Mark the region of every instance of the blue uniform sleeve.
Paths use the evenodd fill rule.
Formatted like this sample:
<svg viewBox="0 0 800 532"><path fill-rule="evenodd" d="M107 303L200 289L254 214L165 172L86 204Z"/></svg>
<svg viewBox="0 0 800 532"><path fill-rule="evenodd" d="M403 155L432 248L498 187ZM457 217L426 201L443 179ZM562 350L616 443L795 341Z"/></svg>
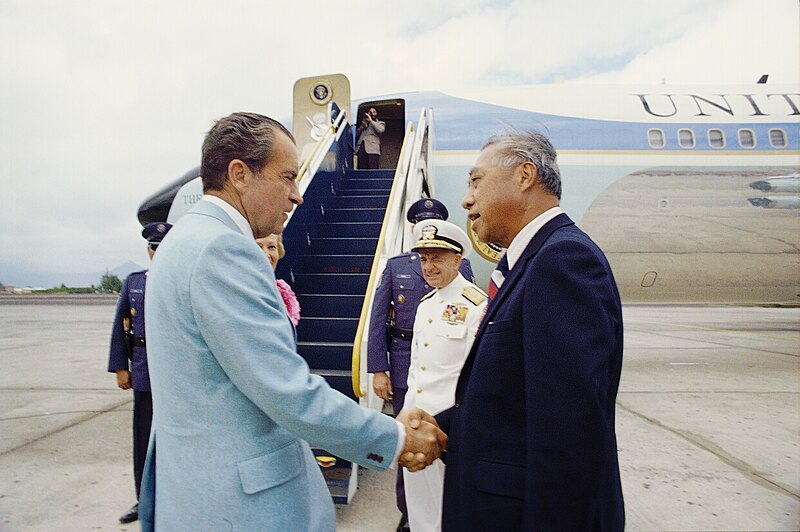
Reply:
<svg viewBox="0 0 800 532"><path fill-rule="evenodd" d="M465 279L474 284L474 276L471 265L470 261L467 259L463 259L459 267L460 272Z"/></svg>
<svg viewBox="0 0 800 532"><path fill-rule="evenodd" d="M371 373L389 371L388 350L386 331L386 320L389 313L392 300L392 274L391 261L389 261L383 271L380 283L375 293L368 337L368 350L367 371Z"/></svg>
<svg viewBox="0 0 800 532"><path fill-rule="evenodd" d="M111 334L108 367L108 372L114 372L118 370L129 370L128 353L125 344L125 338L123 326L123 318L130 318L130 310L128 294L130 275L125 281L120 292Z"/></svg>

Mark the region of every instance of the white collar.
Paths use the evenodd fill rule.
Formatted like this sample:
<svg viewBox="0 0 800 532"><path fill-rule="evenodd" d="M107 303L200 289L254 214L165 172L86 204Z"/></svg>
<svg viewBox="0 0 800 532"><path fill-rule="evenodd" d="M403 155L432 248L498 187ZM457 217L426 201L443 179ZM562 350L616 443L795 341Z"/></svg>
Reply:
<svg viewBox="0 0 800 532"><path fill-rule="evenodd" d="M457 275L449 284L442 288L438 289L437 294L443 299L449 300L454 298L461 293L463 288L466 283L466 279L459 272Z"/></svg>
<svg viewBox="0 0 800 532"><path fill-rule="evenodd" d="M204 194L203 199L218 206L224 210L245 236L254 237L253 231L245 217L231 205L220 197L214 195Z"/></svg>
<svg viewBox="0 0 800 532"><path fill-rule="evenodd" d="M527 224L514 238L508 248L506 256L508 260L509 270L511 270L519 259L530 242L539 230L548 222L564 212L558 205L546 211L539 215Z"/></svg>

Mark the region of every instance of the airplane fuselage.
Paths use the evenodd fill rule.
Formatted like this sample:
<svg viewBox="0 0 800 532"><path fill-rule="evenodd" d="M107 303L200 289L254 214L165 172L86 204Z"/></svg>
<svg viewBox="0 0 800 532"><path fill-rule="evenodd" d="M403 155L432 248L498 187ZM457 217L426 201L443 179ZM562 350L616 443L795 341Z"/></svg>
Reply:
<svg viewBox="0 0 800 532"><path fill-rule="evenodd" d="M463 211L458 208L466 186L466 175L486 138L505 127L545 130L558 150L563 188L561 206L608 254L624 301L771 304L800 304L800 202L795 174L800 170L800 93L790 88L765 85L741 87L652 87L551 85L450 93L418 93L393 96L406 99L407 116L415 116L415 106L434 108L435 138L433 161L437 196L449 206L452 220L467 226ZM493 264L476 261L479 278L486 277Z"/></svg>

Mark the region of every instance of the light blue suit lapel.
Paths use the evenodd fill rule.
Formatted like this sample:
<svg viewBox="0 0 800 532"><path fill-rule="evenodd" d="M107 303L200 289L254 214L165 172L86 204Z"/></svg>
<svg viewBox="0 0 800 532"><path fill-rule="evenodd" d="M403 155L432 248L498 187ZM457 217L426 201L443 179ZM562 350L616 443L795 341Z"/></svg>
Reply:
<svg viewBox="0 0 800 532"><path fill-rule="evenodd" d="M199 215L208 216L218 219L231 229L241 234L242 231L226 212L220 207L208 201L201 200L188 212L190 213ZM297 329L293 323L292 323L287 310L286 317L292 327L295 350L297 349Z"/></svg>

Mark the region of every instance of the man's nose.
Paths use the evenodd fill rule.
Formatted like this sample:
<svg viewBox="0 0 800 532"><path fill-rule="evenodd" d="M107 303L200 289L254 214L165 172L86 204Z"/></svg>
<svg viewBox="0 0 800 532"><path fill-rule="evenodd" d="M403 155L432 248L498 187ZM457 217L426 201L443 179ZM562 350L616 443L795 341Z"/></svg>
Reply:
<svg viewBox="0 0 800 532"><path fill-rule="evenodd" d="M300 195L299 190L295 184L291 193L290 194L290 201L297 205L301 205L304 201L302 196Z"/></svg>
<svg viewBox="0 0 800 532"><path fill-rule="evenodd" d="M468 191L464 197L462 199L461 205L463 209L468 210L472 204L474 200L471 191Z"/></svg>

